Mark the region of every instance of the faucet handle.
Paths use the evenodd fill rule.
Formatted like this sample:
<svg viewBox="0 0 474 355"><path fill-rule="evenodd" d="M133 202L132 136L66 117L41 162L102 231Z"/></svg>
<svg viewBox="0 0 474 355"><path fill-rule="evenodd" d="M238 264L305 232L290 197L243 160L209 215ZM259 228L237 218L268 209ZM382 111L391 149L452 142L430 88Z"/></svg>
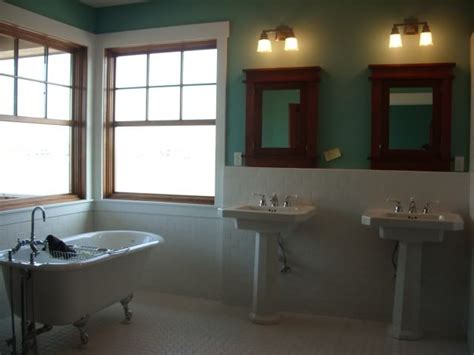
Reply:
<svg viewBox="0 0 474 355"><path fill-rule="evenodd" d="M433 200L431 201L426 201L422 212L423 214L427 214L431 213L431 208L430 210L431 205L435 204L439 204L441 202L438 200Z"/></svg>
<svg viewBox="0 0 474 355"><path fill-rule="evenodd" d="M274 191L273 193L270 200L271 202L271 206L274 207L278 206L279 204L279 202L277 194Z"/></svg>
<svg viewBox="0 0 474 355"><path fill-rule="evenodd" d="M401 200L393 199L392 200L389 196L386 200L386 202L390 202L395 203L394 211L395 213L399 213L403 212L403 208L401 202Z"/></svg>
<svg viewBox="0 0 474 355"><path fill-rule="evenodd" d="M265 194L261 193L254 192L253 195L256 196L260 196L259 206L266 206L266 198Z"/></svg>
<svg viewBox="0 0 474 355"><path fill-rule="evenodd" d="M294 199L298 198L298 195L294 194L296 195L287 195L284 202L283 207L290 207L290 199Z"/></svg>

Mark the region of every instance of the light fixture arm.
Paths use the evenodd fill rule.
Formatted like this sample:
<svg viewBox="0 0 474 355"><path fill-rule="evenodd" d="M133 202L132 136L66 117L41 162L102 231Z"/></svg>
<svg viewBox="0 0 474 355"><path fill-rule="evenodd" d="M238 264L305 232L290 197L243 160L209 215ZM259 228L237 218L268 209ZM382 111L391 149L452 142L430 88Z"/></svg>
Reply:
<svg viewBox="0 0 474 355"><path fill-rule="evenodd" d="M267 29L263 30L260 38L268 38L268 33L275 33L275 41L280 41L284 40L289 37L295 37L293 30L291 27L284 25L280 25L273 29Z"/></svg>
<svg viewBox="0 0 474 355"><path fill-rule="evenodd" d="M272 51L270 42L268 34L273 32L275 35L274 41L285 41L285 51L298 51L298 43L292 28L288 26L284 25L280 25L273 29L264 29L261 33L260 38L258 42L257 51L263 53Z"/></svg>
<svg viewBox="0 0 474 355"><path fill-rule="evenodd" d="M412 17L408 18L406 18L403 23L398 23L393 25L394 28L403 27L405 36L406 35L415 35L419 33L419 25L423 26L423 30L425 28L429 28L428 22L424 21L420 21L416 18Z"/></svg>
<svg viewBox="0 0 474 355"><path fill-rule="evenodd" d="M403 35L420 35L419 46L429 46L433 45L432 34L428 22L424 21L419 21L416 17L405 18L404 23L397 23L392 26L392 30L390 35L389 48L398 48L402 47L402 41L400 32L399 27L403 28ZM420 25L422 28L420 33Z"/></svg>

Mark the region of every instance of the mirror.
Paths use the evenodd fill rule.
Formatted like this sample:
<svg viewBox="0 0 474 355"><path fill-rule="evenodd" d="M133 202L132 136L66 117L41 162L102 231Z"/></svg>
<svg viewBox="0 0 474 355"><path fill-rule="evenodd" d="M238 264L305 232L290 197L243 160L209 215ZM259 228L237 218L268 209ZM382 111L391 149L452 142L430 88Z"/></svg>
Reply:
<svg viewBox="0 0 474 355"><path fill-rule="evenodd" d="M403 170L449 171L451 167L451 126L452 84L454 63L434 64L371 65L370 64L372 85L372 136L370 161L372 169Z"/></svg>
<svg viewBox="0 0 474 355"><path fill-rule="evenodd" d="M294 120L298 120L300 99L300 91L295 89L290 90L263 90L262 97L262 148L288 148L292 145L290 143L291 137L291 126L295 124Z"/></svg>
<svg viewBox="0 0 474 355"><path fill-rule="evenodd" d="M433 96L433 89L430 87L391 87L389 94L389 149L408 150L430 150L432 143Z"/></svg>
<svg viewBox="0 0 474 355"><path fill-rule="evenodd" d="M318 87L320 67L303 67L301 68L284 68L250 69L244 69L246 89L246 150L244 156L246 166L278 167L315 167L317 162L316 157L317 117L318 111L317 107Z"/></svg>

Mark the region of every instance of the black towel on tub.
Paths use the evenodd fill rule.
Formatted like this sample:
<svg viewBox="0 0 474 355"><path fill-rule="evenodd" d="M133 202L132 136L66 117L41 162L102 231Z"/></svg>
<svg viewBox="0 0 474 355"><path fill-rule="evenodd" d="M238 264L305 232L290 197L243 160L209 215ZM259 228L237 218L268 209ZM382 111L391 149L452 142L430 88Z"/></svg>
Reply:
<svg viewBox="0 0 474 355"><path fill-rule="evenodd" d="M72 248L65 244L63 241L56 237L52 235L48 235L45 240L45 243L48 245L48 249L51 255L55 257L62 257L67 259L71 257L76 256L76 251ZM42 250L46 250L46 246Z"/></svg>

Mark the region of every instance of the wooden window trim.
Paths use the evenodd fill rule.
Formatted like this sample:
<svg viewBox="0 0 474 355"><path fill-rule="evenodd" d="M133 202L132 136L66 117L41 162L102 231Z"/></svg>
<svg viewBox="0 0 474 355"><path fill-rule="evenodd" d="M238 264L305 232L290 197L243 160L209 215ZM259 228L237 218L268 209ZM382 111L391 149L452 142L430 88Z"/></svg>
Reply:
<svg viewBox="0 0 474 355"><path fill-rule="evenodd" d="M103 196L107 199L147 201L179 203L185 203L209 205L213 205L216 197L202 196L176 195L161 194L135 193L115 192L115 158L114 154L115 148L115 142L114 131L116 127L172 126L193 126L206 125L204 126L216 125L216 120L185 120L149 121L147 116L146 121L114 121L114 108L115 74L115 59L120 56L128 55L149 54L178 51L213 49L217 48L217 40L206 41L179 43L159 45L152 45L118 48L109 48L105 50L106 76L106 90L104 108L105 113L104 134L104 189ZM146 85L149 88L153 86Z"/></svg>
<svg viewBox="0 0 474 355"><path fill-rule="evenodd" d="M0 22L0 34L23 40L30 41L51 48L72 54L72 84L68 86L72 89L72 115L71 120L62 120L16 116L12 115L0 115L0 121L7 122L27 123L68 126L72 128L71 139L71 193L64 194L0 200L0 211L27 207L37 205L70 202L85 199L86 187L86 121L87 103L86 99L87 89L87 48L83 46L24 28L10 23Z"/></svg>

